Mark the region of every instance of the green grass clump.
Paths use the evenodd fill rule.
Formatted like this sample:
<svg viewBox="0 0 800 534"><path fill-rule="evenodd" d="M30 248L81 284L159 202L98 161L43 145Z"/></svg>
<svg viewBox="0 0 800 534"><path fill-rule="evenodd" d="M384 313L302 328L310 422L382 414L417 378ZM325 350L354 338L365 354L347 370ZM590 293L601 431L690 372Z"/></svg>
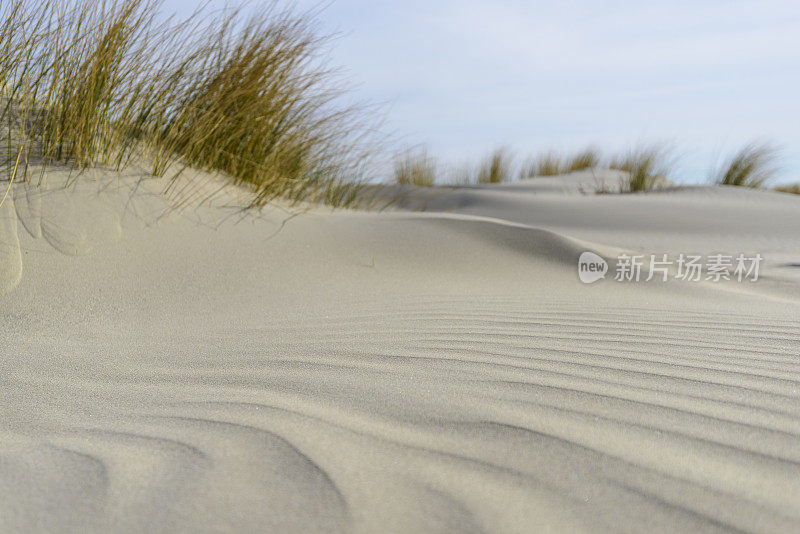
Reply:
<svg viewBox="0 0 800 534"><path fill-rule="evenodd" d="M130 132L141 119L146 81L139 75L153 66L154 58L149 43L147 29L154 24L152 15L157 5L145 0L133 0L125 4L97 4L90 2L55 2L39 3L23 0L13 0L4 4L0 13L0 77L6 88L0 117L6 128L6 167L15 179L22 163L26 167L34 157L40 162L68 162L78 168L125 159L136 143Z"/></svg>
<svg viewBox="0 0 800 534"><path fill-rule="evenodd" d="M512 176L511 170L513 161L510 152L505 148L502 147L495 150L489 155L485 159L479 166L477 174L477 182L485 184L495 184L510 181Z"/></svg>
<svg viewBox="0 0 800 534"><path fill-rule="evenodd" d="M760 144L752 143L743 147L735 154L715 173L714 180L718 185L726 185L755 188L759 188L774 177L777 170L778 150L767 144Z"/></svg>
<svg viewBox="0 0 800 534"><path fill-rule="evenodd" d="M430 157L425 149L418 150L408 150L402 154L396 157L394 167L394 178L395 182L401 185L428 186L432 186L435 181L437 173L437 165L434 159Z"/></svg>
<svg viewBox="0 0 800 534"><path fill-rule="evenodd" d="M12 179L33 160L44 165L57 162L81 169L100 164L120 168L134 159L148 161L155 176L174 175L186 166L221 173L252 191L254 206L278 197L342 204L354 199L372 151L363 107L338 105L344 89L334 71L321 60L330 39L317 35L312 16L279 8L277 2L266 2L256 14L245 17L240 10L198 11L180 21L158 22L159 0L100 1L84 0L58 0L42 3L31 0L11 0L0 7L0 77L7 89L0 118L6 126L7 148L4 166Z"/></svg>
<svg viewBox="0 0 800 534"><path fill-rule="evenodd" d="M666 146L653 145L635 148L613 159L608 167L626 172L629 176L621 183L621 192L634 192L649 191L664 186L668 181L668 176L673 162L670 151Z"/></svg>

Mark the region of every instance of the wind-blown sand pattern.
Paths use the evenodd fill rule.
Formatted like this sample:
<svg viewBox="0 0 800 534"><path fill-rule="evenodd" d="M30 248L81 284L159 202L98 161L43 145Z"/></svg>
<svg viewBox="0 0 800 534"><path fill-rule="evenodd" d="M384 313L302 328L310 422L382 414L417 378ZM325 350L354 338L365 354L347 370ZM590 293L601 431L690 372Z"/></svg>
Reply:
<svg viewBox="0 0 800 534"><path fill-rule="evenodd" d="M22 262L20 246L17 231L17 218L14 209L14 205L13 198L7 197L1 206L0 204L0 294L9 291L20 281L22 270Z"/></svg>
<svg viewBox="0 0 800 534"><path fill-rule="evenodd" d="M220 532L553 532L800 531L800 233L800 197L718 188L686 188L640 195L583 195L597 180L587 173L506 185L424 193L428 212L350 213L314 209L295 217L276 207L245 215L232 208L234 191L169 212L158 181L131 175L108 177L97 175L64 189L53 175L44 189L16 185L0 216L3 344L0 435L0 531L5 532ZM585 249L610 257L622 250L655 253L761 252L768 260L758 283L579 283L576 258Z"/></svg>

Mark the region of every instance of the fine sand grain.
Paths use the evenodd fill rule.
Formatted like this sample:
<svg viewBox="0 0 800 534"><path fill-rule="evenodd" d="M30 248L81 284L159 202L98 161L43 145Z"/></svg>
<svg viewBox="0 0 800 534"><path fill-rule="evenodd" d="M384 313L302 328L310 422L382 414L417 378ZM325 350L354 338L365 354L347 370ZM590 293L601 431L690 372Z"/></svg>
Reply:
<svg viewBox="0 0 800 534"><path fill-rule="evenodd" d="M590 190L620 177L610 171L495 185L420 190L414 205L427 211L335 212L316 208L297 213L277 205L242 214L237 190L217 187L213 177L188 175L165 197L162 183L131 170L123 174L88 173L64 189L65 175L49 171L46 187L15 185L0 209L0 342L0 532L563 532L800 531L800 197L721 187L674 188L645 194L595 195ZM757 283L666 282L581 284L576 259L586 249L607 258L626 253L761 253L767 259Z"/></svg>

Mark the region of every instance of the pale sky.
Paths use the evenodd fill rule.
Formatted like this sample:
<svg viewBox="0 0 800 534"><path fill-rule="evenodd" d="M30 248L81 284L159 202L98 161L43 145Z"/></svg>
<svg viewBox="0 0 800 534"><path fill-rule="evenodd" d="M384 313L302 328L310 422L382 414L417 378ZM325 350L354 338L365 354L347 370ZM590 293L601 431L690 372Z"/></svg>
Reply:
<svg viewBox="0 0 800 534"><path fill-rule="evenodd" d="M386 103L385 130L394 134L397 146L424 144L446 161L474 160L498 145L508 145L520 157L552 148L568 150L591 144L613 151L641 142L670 141L681 155L678 179L689 182L703 181L714 162L751 139L771 140L785 148L783 182L800 181L800 4L795 0L740 1L732 0L642 2L570 0L548 2L513 0L382 0L333 0L319 15L322 29L342 32L332 52L333 61L345 68L359 98ZM189 4L184 0L166 0L167 10ZM318 0L298 0L301 10L319 5Z"/></svg>

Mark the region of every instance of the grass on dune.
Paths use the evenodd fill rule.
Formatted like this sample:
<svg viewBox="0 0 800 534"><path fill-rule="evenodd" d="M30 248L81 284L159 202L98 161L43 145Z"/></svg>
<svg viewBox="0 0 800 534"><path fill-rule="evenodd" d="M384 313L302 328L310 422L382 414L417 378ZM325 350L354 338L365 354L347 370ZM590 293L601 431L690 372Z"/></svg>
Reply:
<svg viewBox="0 0 800 534"><path fill-rule="evenodd" d="M777 148L765 143L760 144L751 143L743 147L718 169L714 176L714 180L717 184L743 187L760 188L773 178L778 169L777 164L779 154Z"/></svg>
<svg viewBox="0 0 800 534"><path fill-rule="evenodd" d="M395 158L394 167L394 178L395 182L401 185L426 186L432 186L435 182L437 171L437 165L434 159L429 156L426 149L422 148L420 149L410 149Z"/></svg>
<svg viewBox="0 0 800 534"><path fill-rule="evenodd" d="M790 185L778 186L774 188L775 191L785 193L800 195L800 184L792 184Z"/></svg>
<svg viewBox="0 0 800 534"><path fill-rule="evenodd" d="M499 147L484 157L477 166L464 164L449 172L444 172L426 150L409 150L395 156L394 182L403 185L434 186L434 177L438 175L447 175L449 179L445 179L445 185L494 184L513 181L517 176L522 179L538 176L553 176L600 166L601 158L597 149L589 148L568 157L563 157L555 152L549 152L529 161L520 168L515 164L512 152L507 147Z"/></svg>
<svg viewBox="0 0 800 534"><path fill-rule="evenodd" d="M520 173L520 178L525 179L540 176L554 176L564 174L564 165L561 156L555 152L552 151L542 154L528 161L523 167Z"/></svg>
<svg viewBox="0 0 800 534"><path fill-rule="evenodd" d="M511 171L513 163L513 159L509 151L505 148L501 148L495 149L491 154L490 153L480 165L477 172L477 182L484 184L494 184L506 182L510 180L512 175Z"/></svg>
<svg viewBox="0 0 800 534"><path fill-rule="evenodd" d="M600 151L593 146L565 156L555 151L549 151L529 160L519 168L518 179L525 179L540 176L556 176L589 169L610 169L622 171L626 174L617 186L600 181L593 190L601 194L651 191L663 187L671 183L669 178L677 159L670 145L666 144L638 145L605 161ZM749 187L761 187L773 177L777 169L778 151L767 144L749 144L738 151L715 175L715 182L722 185L735 185ZM509 181L512 176L513 160L507 148L499 148L487 156L477 168L462 165L457 172L451 174L450 185L467 185L477 183L497 183ZM434 161L424 151L409 158L407 154L395 171L396 182L403 184L433 185ZM800 184L774 188L780 192L800 194Z"/></svg>
<svg viewBox="0 0 800 534"><path fill-rule="evenodd" d="M514 162L512 154L508 149L501 147L491 152L477 165L463 164L453 169L442 168L425 148L407 150L395 156L393 172L394 182L401 185L434 186L437 176L445 176L443 185L495 184L510 181L513 177Z"/></svg>
<svg viewBox="0 0 800 534"><path fill-rule="evenodd" d="M592 169L601 167L602 156L598 150L592 147L590 147L578 152L569 158L565 165L567 172L575 172L583 170Z"/></svg>
<svg viewBox="0 0 800 534"><path fill-rule="evenodd" d="M668 184L668 177L674 159L669 148L661 145L639 146L612 159L608 165L604 164L601 152L593 146L566 156L554 151L547 152L527 161L518 171L519 180L540 176L557 176L589 169L609 168L623 171L627 173L617 191L613 191L606 186L596 188L598 193L648 191ZM513 157L508 149L501 147L486 156L476 168L468 165L459 166L457 171L448 173L450 178L445 185L495 184L510 181L515 177ZM434 177L440 173L434 159L424 150L408 151L396 157L393 180L400 185L434 186Z"/></svg>
<svg viewBox="0 0 800 534"><path fill-rule="evenodd" d="M26 168L32 157L44 162L69 162L81 169L131 150L130 139L121 133L135 122L135 94L142 89L137 84L136 73L144 68L148 55L142 29L151 22L146 12L154 6L135 0L124 6L94 6L90 4L49 3L40 4L19 0L4 4L2 12L3 23L0 27L0 78L5 86L2 119L7 128L6 165L15 179L22 163Z"/></svg>
<svg viewBox="0 0 800 534"><path fill-rule="evenodd" d="M668 183L668 177L673 161L670 149L662 145L639 146L612 159L609 165L610 169L625 171L628 175L623 181L620 188L621 192L637 192L648 191L662 187Z"/></svg>
<svg viewBox="0 0 800 534"><path fill-rule="evenodd" d="M173 175L186 165L223 174L252 191L252 204L259 205L278 197L339 205L355 203L374 144L364 107L339 104L344 91L335 70L321 60L330 38L317 35L312 16L280 8L276 2L266 2L256 15L244 16L240 10L198 11L183 20L159 20L159 0L102 1L58 0L42 4L31 0L11 0L0 7L0 79L6 87L1 113L6 139L4 166L10 180L25 179L29 163L64 163L78 170L100 164L120 169L134 159L148 161L155 176Z"/></svg>
<svg viewBox="0 0 800 534"><path fill-rule="evenodd" d="M532 178L539 176L556 176L589 169L598 168L602 166L602 157L599 151L591 146L573 154L564 156L555 151L546 152L528 161L523 167L520 173L520 179Z"/></svg>

